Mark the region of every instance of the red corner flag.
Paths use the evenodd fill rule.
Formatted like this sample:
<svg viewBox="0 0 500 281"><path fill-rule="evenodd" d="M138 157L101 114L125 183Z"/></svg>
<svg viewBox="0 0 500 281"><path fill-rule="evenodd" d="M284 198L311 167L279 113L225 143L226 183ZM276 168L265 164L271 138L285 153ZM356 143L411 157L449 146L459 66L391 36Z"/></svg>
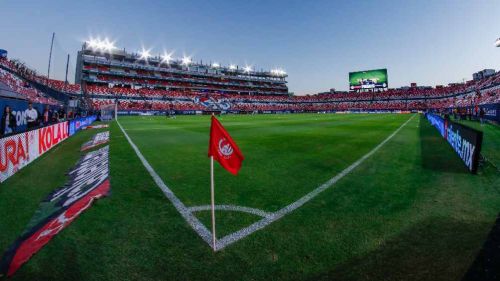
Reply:
<svg viewBox="0 0 500 281"><path fill-rule="evenodd" d="M241 167L242 161L245 159L238 147L229 134L218 120L213 115L211 119L210 139L209 144L208 157L213 156L214 159L220 163L220 165L234 175L236 175Z"/></svg>

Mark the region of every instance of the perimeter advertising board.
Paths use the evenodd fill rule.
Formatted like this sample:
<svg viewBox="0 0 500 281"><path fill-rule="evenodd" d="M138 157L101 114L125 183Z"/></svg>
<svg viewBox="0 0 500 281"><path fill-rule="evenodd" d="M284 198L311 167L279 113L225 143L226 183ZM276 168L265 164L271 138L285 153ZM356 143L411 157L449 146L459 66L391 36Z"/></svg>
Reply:
<svg viewBox="0 0 500 281"><path fill-rule="evenodd" d="M476 130L452 121L444 119L440 116L431 113L427 113L426 116L430 123L437 128L442 137L447 141L461 159L471 173L476 173L478 168L479 158L482 143L483 133Z"/></svg>
<svg viewBox="0 0 500 281"><path fill-rule="evenodd" d="M69 121L69 135L71 136L74 134L78 131L92 124L97 118L95 115L91 115L93 116L90 116L79 118Z"/></svg>
<svg viewBox="0 0 500 281"><path fill-rule="evenodd" d="M18 171L48 151L61 142L69 137L68 128L68 122L63 122L27 132L14 135L0 139L0 183L3 182Z"/></svg>
<svg viewBox="0 0 500 281"><path fill-rule="evenodd" d="M0 109L3 113L3 111L6 106L10 107L16 119L16 131L20 132L22 131L26 131L27 129L26 111L28 108L28 101L22 100L6 99L0 98ZM43 112L44 108L43 104L34 103L33 106L39 113ZM57 107L54 106L49 106L53 109Z"/></svg>

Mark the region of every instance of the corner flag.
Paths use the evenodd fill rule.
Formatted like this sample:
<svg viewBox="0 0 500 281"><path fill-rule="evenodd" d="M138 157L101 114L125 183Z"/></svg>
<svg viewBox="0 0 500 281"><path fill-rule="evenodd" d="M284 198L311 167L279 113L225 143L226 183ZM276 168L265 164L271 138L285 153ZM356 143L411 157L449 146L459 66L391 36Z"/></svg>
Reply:
<svg viewBox="0 0 500 281"><path fill-rule="evenodd" d="M213 114L211 120L210 138L209 143L208 155L211 161L211 206L212 228L212 246L214 251L216 251L216 239L215 216L215 203L214 180L214 158L221 166L234 175L236 176L241 167L244 157L238 147L229 134Z"/></svg>
<svg viewBox="0 0 500 281"><path fill-rule="evenodd" d="M238 147L229 134L215 116L212 116L211 121L210 139L209 144L208 157L212 156L215 160L219 162L221 166L234 175L236 175L241 167L242 161L245 159Z"/></svg>

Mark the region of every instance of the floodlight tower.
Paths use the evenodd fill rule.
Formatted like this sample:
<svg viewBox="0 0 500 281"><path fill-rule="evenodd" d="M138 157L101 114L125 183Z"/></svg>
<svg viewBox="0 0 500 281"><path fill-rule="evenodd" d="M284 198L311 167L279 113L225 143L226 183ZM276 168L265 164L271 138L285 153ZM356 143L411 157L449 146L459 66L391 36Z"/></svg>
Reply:
<svg viewBox="0 0 500 281"><path fill-rule="evenodd" d="M54 42L55 32L53 32L52 36L50 49L49 56L48 68L47 75L47 79L51 78L50 77L50 74L51 62L53 46Z"/></svg>

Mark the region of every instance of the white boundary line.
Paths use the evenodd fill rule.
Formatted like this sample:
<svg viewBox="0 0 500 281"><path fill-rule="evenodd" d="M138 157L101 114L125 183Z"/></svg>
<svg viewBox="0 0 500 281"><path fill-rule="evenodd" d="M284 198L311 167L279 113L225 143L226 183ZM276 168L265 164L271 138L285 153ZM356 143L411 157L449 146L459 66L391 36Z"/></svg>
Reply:
<svg viewBox="0 0 500 281"><path fill-rule="evenodd" d="M121 130L139 158L146 169L152 177L155 182L165 195L172 203L177 210L188 223L196 232L202 239L210 245L212 243L212 239L211 232L202 224L174 194L162 180L152 167L144 157L137 147L132 141L121 125L118 120L116 120Z"/></svg>
<svg viewBox="0 0 500 281"><path fill-rule="evenodd" d="M249 226L221 238L217 240L215 250L220 250L249 235L263 228L299 208L325 190L331 187L338 181L348 174L376 152L391 139L407 124L418 114L414 114L389 136L374 148L338 174L312 191L308 193L296 201L273 213L269 213L256 209L236 206L230 207L234 210L240 211L256 210L266 214L262 219ZM156 183L188 223L201 237L211 248L211 233L192 213L206 206L198 206L187 208L165 184L147 161L125 131L117 119L117 123L132 147L145 167L153 178Z"/></svg>
<svg viewBox="0 0 500 281"><path fill-rule="evenodd" d="M243 212L247 213L266 218L271 216L274 214L259 209L247 207L232 205L215 205L215 210ZM187 209L191 212L208 211L212 210L211 209L211 205L202 205L200 206L196 206L190 207Z"/></svg>
<svg viewBox="0 0 500 281"><path fill-rule="evenodd" d="M373 149L334 177L296 201L273 213L271 217L264 218L247 227L226 236L218 240L216 247L218 251L233 243L251 234L256 231L261 229L290 213L303 205L315 197L320 193L332 186L339 180L348 174L362 163L382 147L386 143L391 139L408 123L417 115L414 115L404 123L383 141Z"/></svg>

